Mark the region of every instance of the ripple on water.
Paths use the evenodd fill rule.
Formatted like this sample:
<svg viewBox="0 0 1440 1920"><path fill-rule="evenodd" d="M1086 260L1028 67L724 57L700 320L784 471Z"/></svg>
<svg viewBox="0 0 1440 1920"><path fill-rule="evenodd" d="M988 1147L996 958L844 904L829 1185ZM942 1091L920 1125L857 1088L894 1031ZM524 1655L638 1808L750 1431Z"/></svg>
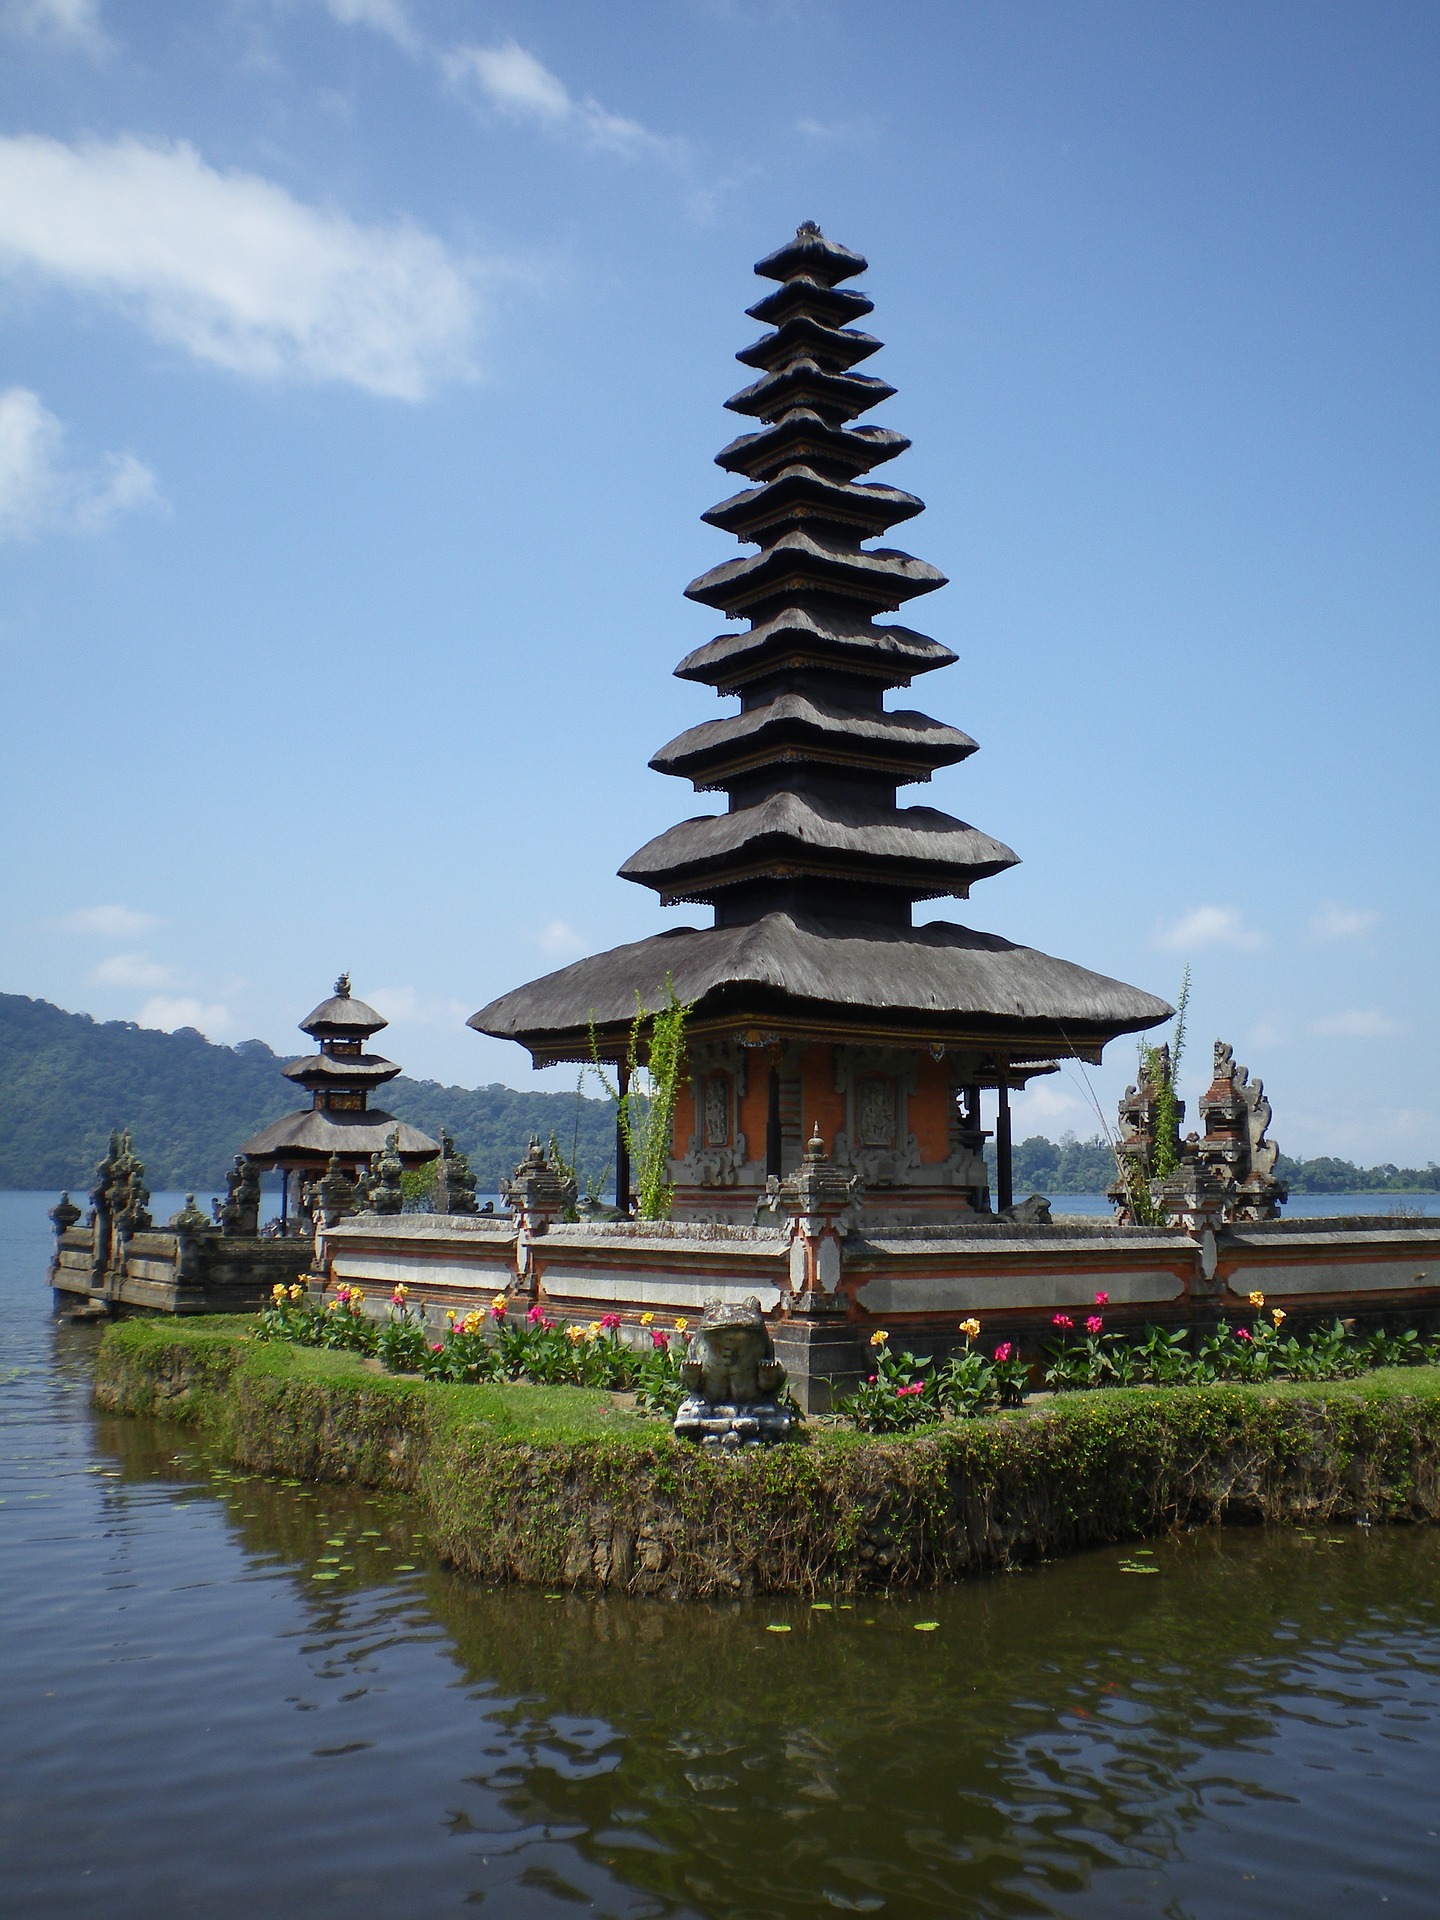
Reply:
<svg viewBox="0 0 1440 1920"><path fill-rule="evenodd" d="M1440 1552L1430 1531L1198 1535L1158 1545L1151 1579L1125 1578L1133 1548L912 1600L819 1598L711 1608L476 1590L430 1562L405 1504L351 1491L268 1481L211 1459L186 1430L94 1416L87 1402L95 1333L50 1325L41 1288L48 1198L0 1195L0 1647L8 1762L0 1803L0 1912L49 1916L429 1915L481 1904L508 1915L807 1916L823 1911L949 1916L1313 1916L1354 1906L1430 1916L1439 1858L1433 1784L1440 1753Z"/></svg>

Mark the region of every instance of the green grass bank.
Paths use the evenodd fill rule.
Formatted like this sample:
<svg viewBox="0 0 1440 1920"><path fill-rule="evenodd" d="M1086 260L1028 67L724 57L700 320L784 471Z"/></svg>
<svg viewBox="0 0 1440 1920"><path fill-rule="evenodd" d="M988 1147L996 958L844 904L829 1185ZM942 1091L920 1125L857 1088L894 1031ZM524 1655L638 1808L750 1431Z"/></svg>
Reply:
<svg viewBox="0 0 1440 1920"><path fill-rule="evenodd" d="M935 1583L1189 1525L1424 1521L1440 1518L1440 1368L1406 1368L1333 1383L1114 1390L1069 1394L1012 1412L894 1438L821 1428L794 1444L715 1459L589 1390L512 1385L451 1386L383 1376L349 1354L248 1339L246 1319L126 1320L107 1329L97 1363L94 1397L103 1410L173 1418L196 1427L227 1457L256 1471L359 1484L414 1495L439 1555L478 1579L688 1597Z"/></svg>

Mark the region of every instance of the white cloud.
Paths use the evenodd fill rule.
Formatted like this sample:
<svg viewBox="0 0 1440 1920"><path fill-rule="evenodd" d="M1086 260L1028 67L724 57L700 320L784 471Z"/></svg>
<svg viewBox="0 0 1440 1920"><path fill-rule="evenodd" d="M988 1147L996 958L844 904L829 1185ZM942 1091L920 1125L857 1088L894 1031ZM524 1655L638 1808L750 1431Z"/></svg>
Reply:
<svg viewBox="0 0 1440 1920"><path fill-rule="evenodd" d="M420 400L442 379L469 375L480 304L475 270L435 237L406 222L363 226L336 211L311 208L260 175L214 170L185 142L152 145L130 137L70 146L44 136L0 138L0 269L52 281L120 307L156 338L209 363L252 377L342 381L385 396Z"/></svg>
<svg viewBox="0 0 1440 1920"><path fill-rule="evenodd" d="M109 45L102 28L98 0L9 0L0 17L9 31L32 37L49 39L95 56L105 53Z"/></svg>
<svg viewBox="0 0 1440 1920"><path fill-rule="evenodd" d="M1153 943L1166 950L1184 951L1216 945L1223 945L1242 950L1253 950L1266 944L1267 935L1246 925L1239 909L1230 906L1204 905L1191 910L1171 925L1157 928Z"/></svg>
<svg viewBox="0 0 1440 1920"><path fill-rule="evenodd" d="M1248 1046L1271 1048L1286 1044L1288 1036L1283 1028L1273 1023L1261 1020L1250 1027L1246 1036Z"/></svg>
<svg viewBox="0 0 1440 1920"><path fill-rule="evenodd" d="M497 47L459 46L442 57L442 67L451 85L461 92L478 91L492 107L512 118L531 122L555 133L573 137L591 147L632 155L644 152L678 158L679 143L656 136L634 120L610 112L592 98L575 99L563 81L512 39Z"/></svg>
<svg viewBox="0 0 1440 1920"><path fill-rule="evenodd" d="M176 977L172 969L139 952L114 954L98 964L88 977L91 984L146 989L169 987L176 985Z"/></svg>
<svg viewBox="0 0 1440 1920"><path fill-rule="evenodd" d="M1378 924L1381 915L1374 909L1355 909L1336 902L1323 902L1309 920L1308 929L1311 938L1318 941L1331 941L1364 934Z"/></svg>
<svg viewBox="0 0 1440 1920"><path fill-rule="evenodd" d="M1313 1023L1313 1032L1318 1036L1344 1038L1380 1038L1392 1035L1399 1031L1399 1023L1379 1009L1350 1009L1323 1016Z"/></svg>
<svg viewBox="0 0 1440 1920"><path fill-rule="evenodd" d="M96 935L109 939L135 938L157 924L156 915L117 904L111 904L72 910L63 916L59 923L63 931L81 934Z"/></svg>
<svg viewBox="0 0 1440 1920"><path fill-rule="evenodd" d="M572 956L584 953L586 944L582 937L565 921L557 918L550 921L540 930L536 938L540 949L551 956Z"/></svg>
<svg viewBox="0 0 1440 1920"><path fill-rule="evenodd" d="M194 1027L212 1041L222 1038L234 1029L234 1021L229 1011L224 1005L208 1005L194 998L162 996L152 997L141 1009L137 1017L137 1025L172 1032L181 1027Z"/></svg>
<svg viewBox="0 0 1440 1920"><path fill-rule="evenodd" d="M398 0L323 0L327 10L339 24L364 26L385 35L407 52L413 53L419 50L420 40L405 8Z"/></svg>
<svg viewBox="0 0 1440 1920"><path fill-rule="evenodd" d="M1062 1086L1041 1079L1023 1091L1012 1096L1012 1105L1016 1124L1030 1125L1059 1121L1072 1127L1081 1121L1094 1119L1093 1112L1082 1099Z"/></svg>
<svg viewBox="0 0 1440 1920"><path fill-rule="evenodd" d="M0 393L0 538L25 539L47 531L90 533L101 531L116 514L159 500L154 472L132 455L107 454L89 471L67 466L63 456L64 427L31 390L15 386Z"/></svg>

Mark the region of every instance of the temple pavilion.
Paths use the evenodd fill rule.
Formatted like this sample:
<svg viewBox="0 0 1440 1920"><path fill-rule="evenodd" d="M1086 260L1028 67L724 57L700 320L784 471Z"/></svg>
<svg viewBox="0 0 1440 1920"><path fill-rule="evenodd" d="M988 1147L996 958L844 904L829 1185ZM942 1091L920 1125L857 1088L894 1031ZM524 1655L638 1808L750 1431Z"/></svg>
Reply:
<svg viewBox="0 0 1440 1920"><path fill-rule="evenodd" d="M239 1149L262 1171L280 1171L282 1178L281 1218L289 1220L291 1174L310 1179L324 1174L334 1154L340 1170L352 1179L384 1145L390 1133L398 1133L398 1155L404 1165L417 1165L436 1157L440 1145L421 1131L368 1104L372 1092L401 1073L401 1066L366 1050L366 1042L389 1023L374 1008L353 996L348 973L339 975L332 994L300 1022L300 1030L317 1041L317 1053L294 1060L281 1069L284 1076L311 1094L311 1106L274 1121Z"/></svg>
<svg viewBox="0 0 1440 1920"><path fill-rule="evenodd" d="M472 1028L525 1045L536 1065L590 1059L592 1029L602 1058L622 1064L637 993L652 1012L674 994L693 1007L687 1031L690 1087L677 1106L673 1164L676 1216L749 1219L768 1176L789 1174L815 1128L835 1162L861 1176L870 1224L922 1224L990 1210L980 1092L996 1090L997 1205L1011 1205L1009 1092L1068 1058L1097 1063L1110 1040L1163 1022L1172 1010L1153 994L949 919L912 923L917 902L968 898L972 885L1017 863L1015 852L983 831L930 806L897 806L896 793L977 751L968 734L915 710L886 708L885 694L957 659L936 639L877 619L946 584L937 569L897 549L866 544L923 511L923 501L891 485L861 479L911 444L891 427L852 424L895 390L859 368L882 344L855 324L873 310L867 295L846 285L868 262L807 224L754 270L774 286L747 311L768 330L736 357L759 376L725 404L756 425L725 446L716 463L749 483L702 517L754 550L709 569L685 589L688 597L740 623L683 658L675 673L738 702L738 710L691 728L659 750L650 765L726 797L726 810L686 819L636 851L619 872L671 902L711 906L713 926L676 928L574 964L500 997L470 1018Z"/></svg>

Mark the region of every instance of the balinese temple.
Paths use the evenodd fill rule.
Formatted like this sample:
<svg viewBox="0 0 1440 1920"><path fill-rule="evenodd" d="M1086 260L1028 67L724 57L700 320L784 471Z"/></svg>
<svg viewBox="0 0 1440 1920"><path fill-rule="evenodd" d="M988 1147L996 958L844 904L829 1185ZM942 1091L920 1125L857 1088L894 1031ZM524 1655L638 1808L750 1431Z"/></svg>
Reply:
<svg viewBox="0 0 1440 1920"><path fill-rule="evenodd" d="M750 1220L769 1175L788 1175L816 1127L829 1155L861 1178L869 1225L936 1222L991 1209L980 1092L996 1089L997 1205L1011 1205L1009 1092L1068 1058L1098 1063L1106 1043L1170 1017L1160 998L950 919L913 923L918 902L968 898L972 885L1017 864L1015 852L983 831L930 806L897 806L897 791L967 759L977 748L968 734L915 710L886 708L885 694L957 660L946 645L881 617L946 584L934 566L873 540L924 510L918 497L864 477L910 445L891 427L851 424L895 391L859 368L882 344L857 326L873 302L847 285L868 263L808 224L754 270L774 286L747 311L769 330L736 357L759 376L725 404L755 425L724 448L716 463L749 483L702 517L753 550L710 569L686 588L688 597L740 623L682 659L676 674L738 702L738 710L688 729L649 763L726 799L726 810L687 819L643 846L619 871L661 898L713 908L713 927L674 929L574 964L501 997L471 1017L472 1028L525 1045L537 1066L590 1058L592 1022L602 1057L621 1063L638 993L652 1012L674 994L693 1007L687 1030L690 1088L677 1107L673 1163L676 1217Z"/></svg>
<svg viewBox="0 0 1440 1920"><path fill-rule="evenodd" d="M262 1171L279 1171L282 1176L282 1219L290 1219L291 1174L301 1176L295 1183L297 1200L303 1180L323 1176L334 1154L341 1170L352 1179L384 1146L389 1133L398 1132L398 1155L404 1165L418 1165L437 1156L439 1143L385 1111L369 1106L371 1093L403 1071L399 1065L366 1050L367 1041L389 1023L375 1009L352 995L349 974L340 974L332 994L300 1022L300 1030L315 1039L319 1051L286 1064L282 1075L311 1094L311 1106L279 1119L244 1144L240 1150Z"/></svg>

